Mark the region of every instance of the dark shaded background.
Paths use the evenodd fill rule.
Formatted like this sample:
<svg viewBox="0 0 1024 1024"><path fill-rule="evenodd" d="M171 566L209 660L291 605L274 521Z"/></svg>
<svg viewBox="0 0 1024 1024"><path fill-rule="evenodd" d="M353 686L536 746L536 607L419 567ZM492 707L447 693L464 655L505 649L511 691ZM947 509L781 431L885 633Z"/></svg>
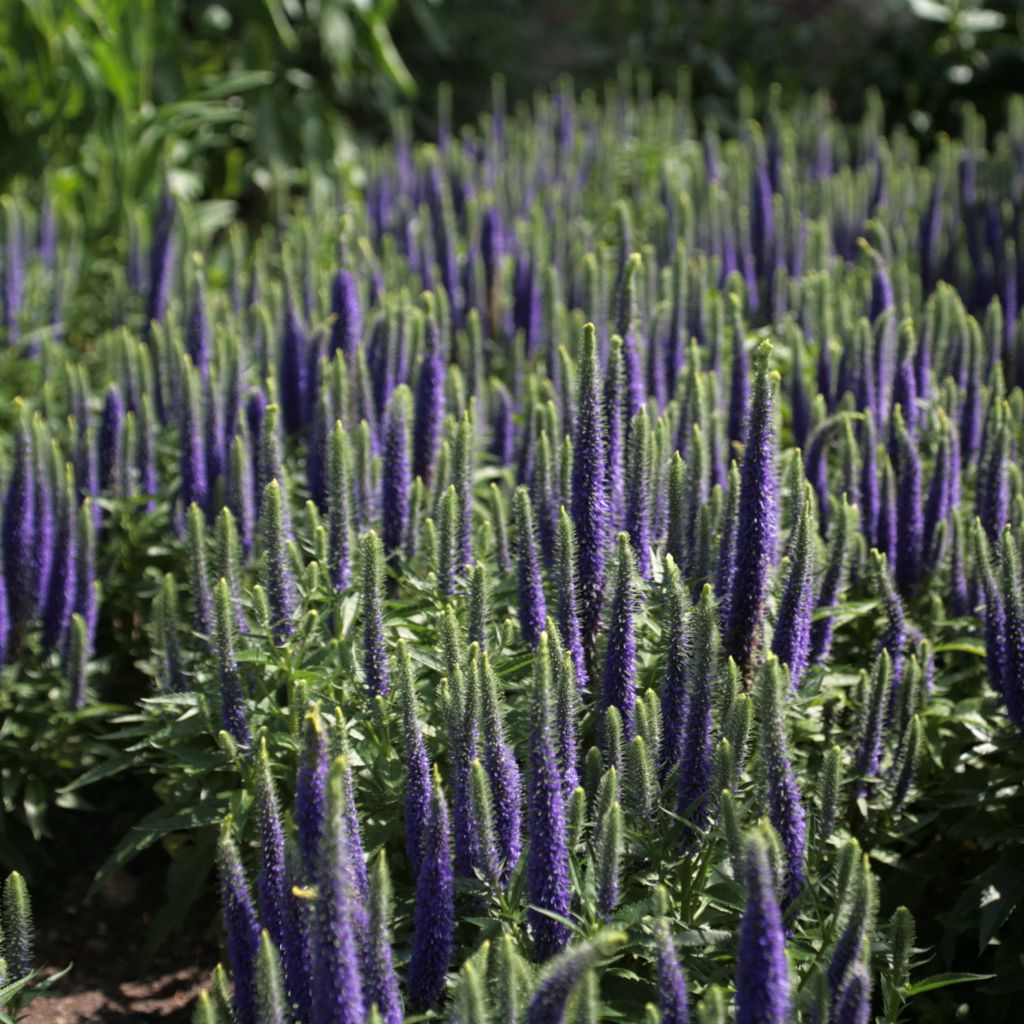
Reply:
<svg viewBox="0 0 1024 1024"><path fill-rule="evenodd" d="M503 75L512 103L569 72L579 87L598 87L624 65L645 70L656 88L674 87L680 65L691 67L696 104L728 129L741 83L761 98L774 81L788 94L826 88L843 116L856 117L871 86L881 91L890 120L906 122L920 136L957 126L959 103L969 100L995 123L1001 117L1006 93L1024 83L1024 4L1019 0L422 0L95 0L0 0L0 191L34 190L44 180L66 221L80 226L99 252L116 252L126 219L136 218L168 175L175 192L207 204L202 215L213 228L239 215L255 223L273 215L275 205L353 167L357 144L385 136L395 109L409 105L418 131L428 135L434 127L438 83L452 82L456 120L469 120L488 104L494 74Z"/></svg>

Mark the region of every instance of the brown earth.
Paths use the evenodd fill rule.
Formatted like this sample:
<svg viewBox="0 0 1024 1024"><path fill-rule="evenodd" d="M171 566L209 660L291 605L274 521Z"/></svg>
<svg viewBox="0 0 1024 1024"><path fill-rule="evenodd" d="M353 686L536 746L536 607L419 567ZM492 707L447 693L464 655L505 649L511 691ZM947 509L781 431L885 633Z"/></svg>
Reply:
<svg viewBox="0 0 1024 1024"><path fill-rule="evenodd" d="M111 878L89 902L84 901L92 872L84 872L63 888L68 897L62 906L37 907L36 963L48 965L43 974L51 974L71 963L73 967L48 994L36 998L28 1008L23 1024L123 1024L127 1022L159 1021L168 1024L186 1024L191 1018L193 1000L206 982L217 957L215 942L195 929L169 939L146 964L141 959L150 923L163 901L163 874L167 864L157 859L134 873L122 872Z"/></svg>

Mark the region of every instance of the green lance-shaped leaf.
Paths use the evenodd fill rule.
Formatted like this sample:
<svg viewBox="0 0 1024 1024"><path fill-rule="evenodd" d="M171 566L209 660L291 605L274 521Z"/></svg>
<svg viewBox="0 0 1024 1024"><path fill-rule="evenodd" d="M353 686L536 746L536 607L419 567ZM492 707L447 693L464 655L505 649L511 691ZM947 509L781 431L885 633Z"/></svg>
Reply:
<svg viewBox="0 0 1024 1024"><path fill-rule="evenodd" d="M281 967L277 951L265 928L261 932L256 967L256 1024L285 1024L289 1019Z"/></svg>

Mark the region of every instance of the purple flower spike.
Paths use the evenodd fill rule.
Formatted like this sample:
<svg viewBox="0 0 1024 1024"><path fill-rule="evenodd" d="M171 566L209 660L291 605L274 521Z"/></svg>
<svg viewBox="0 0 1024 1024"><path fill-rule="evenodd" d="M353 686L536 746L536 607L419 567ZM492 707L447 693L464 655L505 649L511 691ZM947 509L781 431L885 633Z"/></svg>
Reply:
<svg viewBox="0 0 1024 1024"><path fill-rule="evenodd" d="M406 852L414 874L418 873L421 861L421 854L427 827L430 818L431 782L430 767L419 719L419 710L411 659L407 646L400 639L396 659L397 686L403 721L403 756L406 778L404 825Z"/></svg>
<svg viewBox="0 0 1024 1024"><path fill-rule="evenodd" d="M776 900L771 866L765 841L756 833L750 838L745 856L744 875L746 890L746 903L739 931L736 976L736 1024L789 1024L791 1007L785 939L780 910Z"/></svg>
<svg viewBox="0 0 1024 1024"><path fill-rule="evenodd" d="M917 446L902 415L900 406L895 407L892 426L895 444L895 468L897 483L897 520L896 577L901 590L906 591L919 580L923 566L924 544L924 526L921 498L921 464Z"/></svg>
<svg viewBox="0 0 1024 1024"><path fill-rule="evenodd" d="M747 428L747 441L742 459L736 530L736 566L731 585L725 643L727 652L746 673L752 670L763 626L769 569L774 559L777 524L777 486L775 474L775 447L772 373L769 364L772 345L765 340L754 354L755 377Z"/></svg>
<svg viewBox="0 0 1024 1024"><path fill-rule="evenodd" d="M538 551L529 492L525 487L519 487L513 496L513 515L515 522L519 593L519 621L524 640L531 646L536 646L544 629L547 612L546 602L541 578Z"/></svg>
<svg viewBox="0 0 1024 1024"><path fill-rule="evenodd" d="M332 766L328 782L327 814L319 854L312 941L313 1019L324 1024L364 1024L366 1018L354 923L354 902L360 899L356 890L349 838L343 761L339 760Z"/></svg>
<svg viewBox="0 0 1024 1024"><path fill-rule="evenodd" d="M187 509L194 503L203 509L207 506L208 486L205 434L203 425L201 391L198 373L190 361L183 359L182 370L184 393L180 417L180 465L182 506Z"/></svg>
<svg viewBox="0 0 1024 1024"><path fill-rule="evenodd" d="M809 662L812 624L815 596L814 582L815 572L814 556L815 535L813 501L810 493L803 503L791 542L788 574L780 602L772 646L773 653L788 667L794 685L798 685Z"/></svg>
<svg viewBox="0 0 1024 1024"><path fill-rule="evenodd" d="M596 634L600 628L605 579L605 560L610 522L604 479L606 460L605 435L594 325L589 324L584 327L580 354L575 431L573 439L572 506L571 512L578 546L578 560L580 612L584 643L592 648Z"/></svg>
<svg viewBox="0 0 1024 1024"><path fill-rule="evenodd" d="M2 551L0 551L0 668L7 664L8 656L8 647L11 624L7 594L7 588L4 576L3 566Z"/></svg>
<svg viewBox="0 0 1024 1024"><path fill-rule="evenodd" d="M106 394L99 432L99 458L100 486L102 490L116 492L121 482L115 478L121 461L120 450L122 435L122 424L124 417L124 403L117 386L111 385Z"/></svg>
<svg viewBox="0 0 1024 1024"><path fill-rule="evenodd" d="M285 429L290 433L298 433L306 423L311 409L309 398L310 383L309 376L307 342L295 308L290 288L286 295L279 361L279 388L281 412Z"/></svg>
<svg viewBox="0 0 1024 1024"><path fill-rule="evenodd" d="M435 768L429 819L424 837L421 862L417 877L413 945L408 967L406 987L410 1006L418 1010L428 1009L436 1003L442 993L452 951L455 926L454 899L454 875L451 856L451 840L448 811L439 776Z"/></svg>
<svg viewBox="0 0 1024 1024"><path fill-rule="evenodd" d="M698 831L706 829L712 817L709 798L712 780L712 699L720 667L720 646L717 611L710 585L705 585L699 601L690 616L686 674L689 691L678 747L680 769L678 799L678 813Z"/></svg>
<svg viewBox="0 0 1024 1024"><path fill-rule="evenodd" d="M193 363L203 377L207 376L209 370L210 352L209 326L206 308L204 276L200 264L197 266L192 304L189 314L186 335L186 350Z"/></svg>
<svg viewBox="0 0 1024 1024"><path fill-rule="evenodd" d="M364 992L366 1004L377 1007L380 1024L402 1024L403 1014L390 940L391 908L391 883L383 848L374 865L367 946L364 958L365 963Z"/></svg>
<svg viewBox="0 0 1024 1024"><path fill-rule="evenodd" d="M632 740L635 733L634 718L634 706L636 698L637 658L636 646L635 619L639 600L636 567L628 534L619 533L617 554L612 583L608 619L608 637L605 655L604 676L601 705L606 710L614 705L622 716L625 740Z"/></svg>
<svg viewBox="0 0 1024 1024"><path fill-rule="evenodd" d="M482 718L483 762L490 781L499 854L503 861L502 880L506 880L518 862L521 852L521 772L511 745L506 741L497 678L492 668L486 651L481 653L482 690Z"/></svg>
<svg viewBox="0 0 1024 1024"><path fill-rule="evenodd" d="M670 929L665 919L659 919L654 929L657 960L658 988L658 1004L660 1012L660 1024L689 1024L690 1019L686 978L678 958Z"/></svg>
<svg viewBox="0 0 1024 1024"><path fill-rule="evenodd" d="M661 762L662 776L671 770L679 760L684 736L683 727L686 710L688 682L687 675L687 615L689 600L679 567L671 554L665 557L664 581L665 603L663 635L665 655L665 669L661 689L662 736Z"/></svg>
<svg viewBox="0 0 1024 1024"><path fill-rule="evenodd" d="M575 531L572 521L563 506L560 510L556 534L556 572L558 596L558 627L564 644L572 659L577 687L582 694L587 687L588 679L577 601L577 559Z"/></svg>
<svg viewBox="0 0 1024 1024"><path fill-rule="evenodd" d="M786 858L783 905L788 906L798 895L805 881L804 856L806 841L805 814L800 791L789 755L786 725L784 715L784 680L777 658L770 655L762 671L759 712L761 720L761 752L770 821L781 839Z"/></svg>
<svg viewBox="0 0 1024 1024"><path fill-rule="evenodd" d="M329 356L340 350L344 353L346 361L350 364L361 341L363 329L363 317L358 287L353 273L346 267L337 272L332 285L331 312L336 316L331 332Z"/></svg>
<svg viewBox="0 0 1024 1024"><path fill-rule="evenodd" d="M17 421L14 436L13 467L4 502L2 536L3 562L9 613L15 630L27 621L36 605L37 569L35 562L35 523L36 509L35 462L32 433L28 411L22 399L18 398L14 402Z"/></svg>
<svg viewBox="0 0 1024 1024"><path fill-rule="evenodd" d="M388 694L389 689L389 675L384 630L383 608L385 575L383 546L375 531L370 531L362 538L361 549L363 641L363 649L366 690L372 696Z"/></svg>
<svg viewBox="0 0 1024 1024"><path fill-rule="evenodd" d="M298 843L302 861L307 877L312 878L315 872L326 812L325 805L328 771L328 751L327 738L317 709L306 717L303 749L297 772L295 806L295 816L298 829Z"/></svg>
<svg viewBox="0 0 1024 1024"><path fill-rule="evenodd" d="M605 487L609 500L612 522L618 525L621 520L624 503L626 442L629 417L627 411L628 405L625 392L626 382L621 338L614 336L612 342L604 385L604 399L603 414L607 435L607 462Z"/></svg>
<svg viewBox="0 0 1024 1024"><path fill-rule="evenodd" d="M218 870L220 881L221 901L225 930L225 943L234 983L234 1007L239 1024L257 1024L255 965L259 942L259 927L251 896L236 846L225 827L222 833L218 850Z"/></svg>
<svg viewBox="0 0 1024 1024"><path fill-rule="evenodd" d="M149 287L146 316L146 333L153 321L162 322L165 317L171 289L173 284L175 257L174 224L176 212L175 200L165 188L161 195L156 220L153 227L150 252Z"/></svg>
<svg viewBox="0 0 1024 1024"><path fill-rule="evenodd" d="M306 972L304 968L306 952L303 938L297 928L297 920L287 872L284 833L279 804L264 740L261 744L257 762L257 801L260 841L260 870L258 878L258 890L260 917L281 956L284 965L286 988L292 1003L301 1005L305 996Z"/></svg>
<svg viewBox="0 0 1024 1024"><path fill-rule="evenodd" d="M567 1003L589 970L602 959L613 954L626 940L625 934L620 932L604 931L589 940L567 951L551 964L542 976L535 987L525 1015L525 1024L565 1024Z"/></svg>
<svg viewBox="0 0 1024 1024"><path fill-rule="evenodd" d="M431 480L438 450L445 407L444 385L445 369L442 354L442 345L433 296L428 294L423 297L426 304L426 328L425 349L419 371L416 390L413 438L413 474L422 478L426 484Z"/></svg>
<svg viewBox="0 0 1024 1024"><path fill-rule="evenodd" d="M536 959L546 960L564 948L569 938L569 926L540 911L548 911L566 918L571 910L571 895L565 809L561 774L556 745L548 640L546 632L542 637L534 662L533 725L530 747L529 807L530 841L527 866L528 918Z"/></svg>
<svg viewBox="0 0 1024 1024"><path fill-rule="evenodd" d="M864 965L859 963L851 969L841 990L831 1019L837 1024L868 1024L871 1014L871 987L868 972Z"/></svg>
<svg viewBox="0 0 1024 1024"><path fill-rule="evenodd" d="M401 550L405 537L406 526L409 514L409 496L411 484L411 470L409 454L409 439L411 396L408 388L403 385L395 390L389 402L385 417L383 432L383 467L381 505L382 515L382 539L385 551L389 554Z"/></svg>

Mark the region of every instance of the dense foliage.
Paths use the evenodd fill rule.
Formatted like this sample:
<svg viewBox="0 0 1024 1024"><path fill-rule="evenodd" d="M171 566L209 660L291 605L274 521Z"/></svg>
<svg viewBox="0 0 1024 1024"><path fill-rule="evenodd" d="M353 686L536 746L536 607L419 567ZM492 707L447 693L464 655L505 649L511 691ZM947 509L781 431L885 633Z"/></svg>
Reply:
<svg viewBox="0 0 1024 1024"><path fill-rule="evenodd" d="M90 268L43 186L4 202L3 305L6 466L0 591L2 859L28 872L58 804L88 813L89 790L110 778L148 779L154 806L111 853L98 882L159 841L174 855L154 943L194 912L212 916L210 881L218 880L226 959L196 1011L199 1021L304 1022L688 1020L755 1022L947 1019L961 1001L995 1021L1023 983L1019 921L1024 700L1023 478L1024 334L1020 312L1024 105L1014 100L998 135L968 111L960 138L940 138L927 156L875 106L851 128L833 120L823 99L747 121L731 139L697 120L687 98L618 85L601 102L565 87L511 116L499 90L480 124L415 146L401 121L391 144L365 153L365 190L310 195L276 231L251 237L240 224L225 232L165 190L104 298L107 325L86 331L64 301Z"/></svg>

